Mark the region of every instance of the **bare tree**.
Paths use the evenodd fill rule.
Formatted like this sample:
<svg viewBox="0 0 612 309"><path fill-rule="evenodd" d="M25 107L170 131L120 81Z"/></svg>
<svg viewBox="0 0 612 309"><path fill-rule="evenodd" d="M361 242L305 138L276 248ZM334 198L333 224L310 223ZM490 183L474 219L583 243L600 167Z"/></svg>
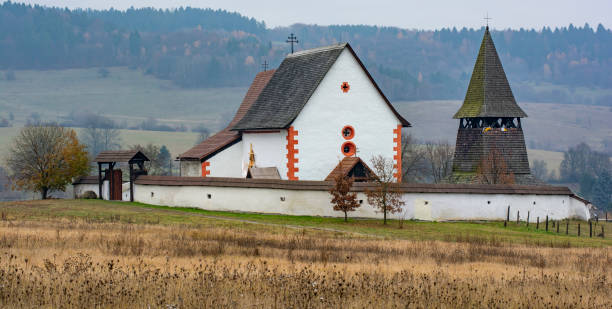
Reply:
<svg viewBox="0 0 612 309"><path fill-rule="evenodd" d="M332 197L331 201L334 205L334 211L340 211L344 212L345 223L348 221L348 212L355 211L360 205L357 199L357 194L353 192L350 192L353 183L353 179L342 174L344 173L339 173L334 179L335 181L334 185L329 191Z"/></svg>
<svg viewBox="0 0 612 309"><path fill-rule="evenodd" d="M423 147L417 144L414 138L411 134L402 136L402 170L403 175L402 180L405 182L418 182L423 180L427 171L427 167L425 157L425 152Z"/></svg>
<svg viewBox="0 0 612 309"><path fill-rule="evenodd" d="M380 155L378 155L373 157L371 161L373 170L376 175L373 181L376 186L374 190L366 190L367 199L369 204L377 209L384 214L384 224L387 224L387 213L396 213L401 211L402 207L405 203L403 202L401 189L399 183L395 182L395 178L394 176L395 170L393 161Z"/></svg>
<svg viewBox="0 0 612 309"><path fill-rule="evenodd" d="M496 148L492 148L487 156L483 158L477 168L476 173L478 182L484 184L515 184L515 177L513 173L509 171L507 164L502 153Z"/></svg>
<svg viewBox="0 0 612 309"><path fill-rule="evenodd" d="M534 177L539 180L546 180L548 177L548 171L546 162L542 160L534 160L531 167L531 172Z"/></svg>
<svg viewBox="0 0 612 309"><path fill-rule="evenodd" d="M93 158L99 153L106 150L115 150L119 148L121 143L120 131L115 128L113 124L104 123L97 121L93 121L81 133L82 137L81 139L87 146L88 151Z"/></svg>
<svg viewBox="0 0 612 309"><path fill-rule="evenodd" d="M203 125L199 125L199 126L192 128L192 132L194 132L198 133L195 144L199 144L205 140L210 136L210 132L208 128L207 127Z"/></svg>
<svg viewBox="0 0 612 309"><path fill-rule="evenodd" d="M67 184L71 182L73 178L83 175L88 171L88 162L87 153L84 146L79 143L74 130L52 125L37 125L23 128L20 133L14 140L8 156L7 165L9 176L13 189L27 190L41 193L42 199L46 199L50 191L64 191Z"/></svg>
<svg viewBox="0 0 612 309"><path fill-rule="evenodd" d="M439 142L429 142L425 144L425 159L427 160L428 164L429 173L434 183L439 183L452 174L452 162L454 154L454 148L446 141L441 141Z"/></svg>

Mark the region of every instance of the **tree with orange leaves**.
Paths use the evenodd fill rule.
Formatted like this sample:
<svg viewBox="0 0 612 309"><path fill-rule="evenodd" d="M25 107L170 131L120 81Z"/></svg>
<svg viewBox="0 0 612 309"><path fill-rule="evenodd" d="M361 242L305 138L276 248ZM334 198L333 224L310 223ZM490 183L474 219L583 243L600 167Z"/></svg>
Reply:
<svg viewBox="0 0 612 309"><path fill-rule="evenodd" d="M346 176L340 173L334 178L335 184L329 191L332 196L332 201L330 201L334 204L333 211L340 211L344 212L345 223L348 221L348 212L357 210L356 209L361 206L357 200L357 194L353 192L350 192L353 183L353 179Z"/></svg>
<svg viewBox="0 0 612 309"><path fill-rule="evenodd" d="M66 186L75 178L86 174L89 168L88 156L84 145L80 144L74 130L54 125L38 124L23 128L14 140L8 155L7 166L13 189L27 190L41 193L42 200L48 198L49 193L53 191L65 191Z"/></svg>
<svg viewBox="0 0 612 309"><path fill-rule="evenodd" d="M366 190L367 199L369 204L383 213L385 225L387 222L387 214L391 212L391 214L400 212L405 203L402 199L402 193L400 188L400 184L395 181L395 168L392 160L390 160L380 155L371 158L373 170L376 175L373 179L376 186L374 190Z"/></svg>

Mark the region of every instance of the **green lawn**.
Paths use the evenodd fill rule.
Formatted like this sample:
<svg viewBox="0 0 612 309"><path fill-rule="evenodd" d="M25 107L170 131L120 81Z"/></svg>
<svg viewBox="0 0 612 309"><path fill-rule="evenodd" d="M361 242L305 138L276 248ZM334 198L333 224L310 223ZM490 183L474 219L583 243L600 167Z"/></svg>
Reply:
<svg viewBox="0 0 612 309"><path fill-rule="evenodd" d="M582 222L582 237L575 236L577 221L571 221L570 236L563 235L565 224L561 225L561 234L554 233L551 222L549 232L544 231L544 224L540 224L540 230L535 230L535 223L528 228L523 224L509 223L505 229L502 222L433 222L405 221L400 230L398 221L392 219L386 227L381 220L365 219L350 219L347 224L340 218L276 215L209 211L191 208L187 208L156 206L137 203L113 202L94 200L50 200L46 201L0 202L0 210L7 219L44 220L54 218L80 219L92 221L119 221L138 224L182 224L204 226L219 226L252 230L264 229L271 231L282 232L288 229L302 229L355 237L372 237L390 239L457 241L464 242L489 243L513 243L534 246L559 247L606 247L612 245L612 222L607 223L599 222L596 228L597 233L605 225L606 238L588 237L588 223Z"/></svg>

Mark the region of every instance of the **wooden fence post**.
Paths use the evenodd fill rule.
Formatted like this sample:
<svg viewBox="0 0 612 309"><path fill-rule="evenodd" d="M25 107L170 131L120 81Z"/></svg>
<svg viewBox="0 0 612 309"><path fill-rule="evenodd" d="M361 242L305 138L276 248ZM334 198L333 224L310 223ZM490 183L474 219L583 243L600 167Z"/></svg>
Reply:
<svg viewBox="0 0 612 309"><path fill-rule="evenodd" d="M529 221L530 215L530 211L528 211L527 220L526 226L529 227Z"/></svg>
<svg viewBox="0 0 612 309"><path fill-rule="evenodd" d="M589 220L589 237L592 237L592 220Z"/></svg>
<svg viewBox="0 0 612 309"><path fill-rule="evenodd" d="M548 219L548 214L546 217L546 223L545 227L546 227L545 229L548 233L548 224L549 220Z"/></svg>
<svg viewBox="0 0 612 309"><path fill-rule="evenodd" d="M602 224L601 228L602 232L601 230L601 237L604 238L604 227Z"/></svg>
<svg viewBox="0 0 612 309"><path fill-rule="evenodd" d="M504 223L504 227L506 227L509 220L510 208L510 206L508 206L507 211L507 215L506 219Z"/></svg>
<svg viewBox="0 0 612 309"><path fill-rule="evenodd" d="M557 222L556 227L557 228L556 232L559 233L559 230L560 222Z"/></svg>
<svg viewBox="0 0 612 309"><path fill-rule="evenodd" d="M521 211L517 210L517 221L516 219L517 226L519 224L520 212Z"/></svg>
<svg viewBox="0 0 612 309"><path fill-rule="evenodd" d="M580 223L578 223L578 231L577 235L580 236L581 229L580 228Z"/></svg>
<svg viewBox="0 0 612 309"><path fill-rule="evenodd" d="M540 229L539 228L539 216L537 217L536 226L536 230Z"/></svg>
<svg viewBox="0 0 612 309"><path fill-rule="evenodd" d="M566 235L568 235L569 229L569 219L567 219L566 222Z"/></svg>

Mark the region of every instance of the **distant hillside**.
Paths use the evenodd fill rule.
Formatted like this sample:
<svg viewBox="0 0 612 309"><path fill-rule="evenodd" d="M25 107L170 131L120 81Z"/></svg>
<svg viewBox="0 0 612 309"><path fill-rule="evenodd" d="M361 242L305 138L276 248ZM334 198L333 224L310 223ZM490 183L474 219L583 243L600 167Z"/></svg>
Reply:
<svg viewBox="0 0 612 309"><path fill-rule="evenodd" d="M273 67L278 65L289 49L284 40L291 31L299 37L298 50L346 41L351 43L388 96L394 100L459 99L463 97L484 29L443 29L436 31L423 31L359 25L334 26L296 25L268 30L263 22L234 13L221 10L183 8L175 10L131 9L126 11L108 10L69 10L4 2L0 7L0 70L37 70L121 66L128 66L185 88L247 86L265 59ZM594 29L587 25L577 27L571 26L558 29L492 31L494 39L517 98L521 101L527 101L612 105L612 73L612 32L600 25ZM12 75L6 72L1 78L12 79Z"/></svg>

